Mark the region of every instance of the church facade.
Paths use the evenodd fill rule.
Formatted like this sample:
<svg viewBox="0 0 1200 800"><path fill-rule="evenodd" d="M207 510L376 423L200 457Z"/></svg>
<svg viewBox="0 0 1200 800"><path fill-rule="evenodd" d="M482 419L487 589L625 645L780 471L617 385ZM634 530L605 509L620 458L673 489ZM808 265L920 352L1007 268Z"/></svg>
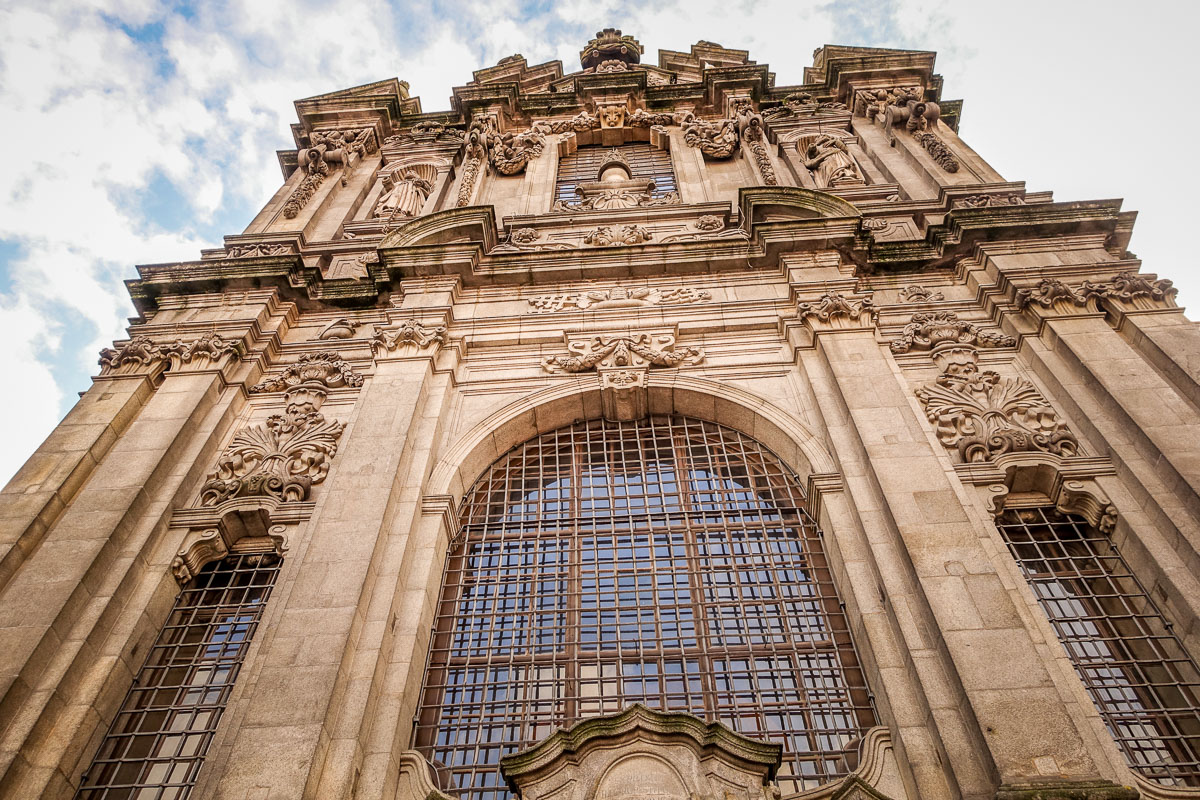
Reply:
<svg viewBox="0 0 1200 800"><path fill-rule="evenodd" d="M5 797L423 800L633 800L1183 798L1200 794L1200 332L1175 303L1176 290L1126 250L1135 216L1113 200L1063 202L1002 177L956 135L962 102L944 99L932 52L823 46L803 75L780 78L745 52L704 41L646 63L636 38L607 28L581 50L579 70L509 56L454 90L449 110L429 112L395 79L299 100L280 189L244 231L187 263L143 265L128 286L139 317L102 357L92 386L0 495L0 792Z"/></svg>

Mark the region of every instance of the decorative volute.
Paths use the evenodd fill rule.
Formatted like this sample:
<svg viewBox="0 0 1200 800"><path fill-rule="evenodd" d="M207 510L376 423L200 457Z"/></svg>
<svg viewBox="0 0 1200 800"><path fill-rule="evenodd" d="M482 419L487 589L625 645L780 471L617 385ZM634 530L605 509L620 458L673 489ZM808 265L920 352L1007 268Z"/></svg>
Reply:
<svg viewBox="0 0 1200 800"><path fill-rule="evenodd" d="M658 712L636 703L616 715L588 718L567 729L560 729L531 748L501 759L501 770L510 787L520 800L683 800L774 800L779 790L771 784L782 757L781 746L747 738L718 723L708 723L688 714Z"/></svg>

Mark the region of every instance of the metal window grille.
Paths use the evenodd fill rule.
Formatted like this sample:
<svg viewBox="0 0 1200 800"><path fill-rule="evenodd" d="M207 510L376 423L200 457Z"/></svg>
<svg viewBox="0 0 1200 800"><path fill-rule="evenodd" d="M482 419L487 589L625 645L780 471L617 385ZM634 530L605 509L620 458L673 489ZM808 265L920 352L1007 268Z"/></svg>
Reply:
<svg viewBox="0 0 1200 800"><path fill-rule="evenodd" d="M482 476L465 498L460 539L450 547L414 742L436 766L445 787L466 800L502 800L507 797L497 761L584 717L613 713L634 702L717 720L744 734L780 742L786 754L778 776L784 793L820 785L855 769L861 736L875 721L873 707L816 528L796 479L771 452L737 432L709 422L675 416L628 422L591 421L543 435L508 452Z"/></svg>
<svg viewBox="0 0 1200 800"><path fill-rule="evenodd" d="M160 632L84 778L76 795L77 800L185 800L191 791L277 575L281 559L273 554L240 554L209 564L182 590L167 621Z"/></svg>
<svg viewBox="0 0 1200 800"><path fill-rule="evenodd" d="M677 190L676 182L669 151L652 147L649 143L627 143L617 148L630 165L633 179L653 179L655 186L652 196L663 196ZM599 168L613 148L599 145L590 145L578 148L576 152L559 160L556 184L555 200L575 201L579 199L576 193L577 185L597 181Z"/></svg>
<svg viewBox="0 0 1200 800"><path fill-rule="evenodd" d="M999 528L1109 730L1132 769L1151 781L1170 786L1200 786L1200 672L1171 627L1110 540L1080 517L1061 513L1051 507L1006 510L997 521Z"/></svg>

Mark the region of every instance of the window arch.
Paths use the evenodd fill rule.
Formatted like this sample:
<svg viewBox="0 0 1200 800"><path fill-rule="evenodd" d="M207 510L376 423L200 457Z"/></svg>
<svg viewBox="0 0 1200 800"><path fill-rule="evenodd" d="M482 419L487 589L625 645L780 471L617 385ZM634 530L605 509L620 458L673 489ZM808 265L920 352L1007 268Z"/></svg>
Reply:
<svg viewBox="0 0 1200 800"><path fill-rule="evenodd" d="M1200 670L1148 593L1131 571L1113 542L1080 516L1060 512L1052 507L1008 508L996 519L998 528L1069 657L1104 722L1132 769L1146 779L1167 786L1200 786Z"/></svg>
<svg viewBox="0 0 1200 800"><path fill-rule="evenodd" d="M714 423L680 416L658 416L634 422L590 421L549 432L518 446L495 462L467 493L461 511L459 536L452 542L435 621L414 741L440 772L448 790L470 800L498 800L506 796L497 765L502 758L583 717L612 713L635 701L664 710L685 711L782 744L786 755L778 777L783 793L805 790L853 771L861 735L876 722L872 704L816 528L795 477L772 453L739 432Z"/></svg>

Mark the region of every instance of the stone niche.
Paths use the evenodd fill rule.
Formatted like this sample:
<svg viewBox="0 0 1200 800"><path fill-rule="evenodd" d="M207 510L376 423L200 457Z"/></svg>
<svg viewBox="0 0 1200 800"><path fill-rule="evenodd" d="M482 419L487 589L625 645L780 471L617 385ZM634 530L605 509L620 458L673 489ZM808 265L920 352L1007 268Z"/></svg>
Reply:
<svg viewBox="0 0 1200 800"><path fill-rule="evenodd" d="M782 756L780 746L746 738L717 723L708 723L687 714L657 712L636 703L617 715L590 718L555 733L533 747L502 759L500 767L513 793L521 800L773 800L779 796L772 782Z"/></svg>

